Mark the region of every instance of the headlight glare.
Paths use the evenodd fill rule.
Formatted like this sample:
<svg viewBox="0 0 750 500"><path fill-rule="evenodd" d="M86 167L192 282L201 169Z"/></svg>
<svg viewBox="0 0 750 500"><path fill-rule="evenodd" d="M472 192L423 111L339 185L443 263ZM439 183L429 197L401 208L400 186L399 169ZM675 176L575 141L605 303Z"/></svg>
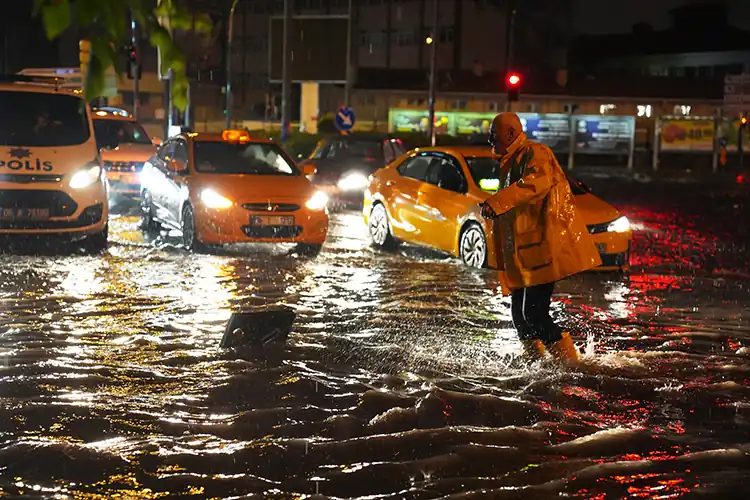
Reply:
<svg viewBox="0 0 750 500"><path fill-rule="evenodd" d="M90 165L73 174L70 180L70 187L73 189L83 189L91 186L100 179L102 172L102 168L98 165Z"/></svg>
<svg viewBox="0 0 750 500"><path fill-rule="evenodd" d="M622 233L627 232L630 228L630 224L628 219L624 215L609 224L607 228L608 232Z"/></svg>
<svg viewBox="0 0 750 500"><path fill-rule="evenodd" d="M212 189L204 189L201 193L200 198L203 203L207 208L214 209L224 209L228 208L232 206L233 202L227 198L221 195Z"/></svg>
<svg viewBox="0 0 750 500"><path fill-rule="evenodd" d="M306 207L311 210L323 210L327 205L329 198L324 192L320 191L316 191L312 197L306 202Z"/></svg>
<svg viewBox="0 0 750 500"><path fill-rule="evenodd" d="M363 189L367 187L368 183L368 178L364 174L357 172L353 172L342 176L338 183L338 187L343 191L353 191Z"/></svg>

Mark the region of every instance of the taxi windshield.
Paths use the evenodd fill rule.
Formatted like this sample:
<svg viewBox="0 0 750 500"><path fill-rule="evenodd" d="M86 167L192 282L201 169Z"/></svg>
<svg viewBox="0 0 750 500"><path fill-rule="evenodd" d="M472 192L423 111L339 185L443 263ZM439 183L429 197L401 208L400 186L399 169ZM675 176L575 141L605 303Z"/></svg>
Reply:
<svg viewBox="0 0 750 500"><path fill-rule="evenodd" d="M259 175L274 175L295 176L300 175L299 171L291 160L287 157L279 146L269 143L255 143L243 144L224 142L212 142L196 141L194 145L194 162L196 171L201 173Z"/></svg>
<svg viewBox="0 0 750 500"><path fill-rule="evenodd" d="M498 173L499 165L498 160L488 157L467 157L466 160L475 183L482 189L495 190L500 186ZM568 177L569 184L573 195L583 195L592 192L584 183Z"/></svg>
<svg viewBox="0 0 750 500"><path fill-rule="evenodd" d="M480 184L484 179L485 181L489 180L499 180L499 163L497 159L490 157L465 157L466 161L473 179L476 185L482 187Z"/></svg>
<svg viewBox="0 0 750 500"><path fill-rule="evenodd" d="M85 101L75 96L63 94L51 94L35 92L1 90L0 98L0 146L52 147L71 146L83 144L91 137Z"/></svg>
<svg viewBox="0 0 750 500"><path fill-rule="evenodd" d="M96 139L98 148L106 147L111 148L115 148L122 144L151 144L151 140L142 127L137 123L123 120L101 119L93 119Z"/></svg>

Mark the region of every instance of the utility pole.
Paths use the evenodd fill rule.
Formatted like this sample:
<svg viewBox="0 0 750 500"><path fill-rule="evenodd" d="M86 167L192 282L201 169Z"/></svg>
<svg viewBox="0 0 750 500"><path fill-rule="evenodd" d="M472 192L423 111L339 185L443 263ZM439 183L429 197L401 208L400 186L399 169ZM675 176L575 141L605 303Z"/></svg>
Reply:
<svg viewBox="0 0 750 500"><path fill-rule="evenodd" d="M516 10L516 0L510 0L509 5L509 9L507 21L506 56L506 60L505 69L506 70L506 79L512 70L514 55L514 37ZM505 107L505 111L511 111L511 102L506 99Z"/></svg>
<svg viewBox="0 0 750 500"><path fill-rule="evenodd" d="M439 20L439 0L433 0L433 11L432 34L428 40L431 46L430 61L429 94L428 104L429 104L428 128L430 141L431 146L435 147L436 143L435 116L437 67L437 47L439 36L439 28L438 24Z"/></svg>
<svg viewBox="0 0 750 500"><path fill-rule="evenodd" d="M135 60L133 66L133 116L136 121L139 119L140 97L139 92L140 66L140 48L138 43L136 19L131 10L131 42L133 49L135 52Z"/></svg>
<svg viewBox="0 0 750 500"><path fill-rule="evenodd" d="M352 34L353 12L353 0L348 0L348 14L347 35L346 58L346 65L344 105L347 107L351 107L351 95L352 79L351 75L352 65Z"/></svg>
<svg viewBox="0 0 750 500"><path fill-rule="evenodd" d="M290 30L292 19L292 11L291 0L284 0L283 38L282 51L283 51L282 76L282 98L281 143L286 142L289 132L290 125L291 95L291 49Z"/></svg>
<svg viewBox="0 0 750 500"><path fill-rule="evenodd" d="M234 17L237 5L240 0L233 0L228 17L228 29L226 51L225 100L225 128L229 130L231 127L232 100L231 77L232 68L231 64L232 60L232 45L233 37Z"/></svg>

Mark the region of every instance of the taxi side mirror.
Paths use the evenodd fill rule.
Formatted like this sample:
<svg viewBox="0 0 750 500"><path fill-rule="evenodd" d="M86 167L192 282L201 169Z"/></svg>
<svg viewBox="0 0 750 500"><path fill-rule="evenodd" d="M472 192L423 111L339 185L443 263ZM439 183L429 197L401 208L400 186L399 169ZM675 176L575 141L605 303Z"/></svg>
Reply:
<svg viewBox="0 0 750 500"><path fill-rule="evenodd" d="M158 146L160 146L162 143L161 139L158 137L152 137L151 141L153 145Z"/></svg>
<svg viewBox="0 0 750 500"><path fill-rule="evenodd" d="M307 176L312 176L316 174L317 173L317 169L314 164L307 163L302 165L304 175Z"/></svg>
<svg viewBox="0 0 750 500"><path fill-rule="evenodd" d="M183 160L171 158L167 165L168 170L172 173L178 174L182 174L187 170L185 162Z"/></svg>

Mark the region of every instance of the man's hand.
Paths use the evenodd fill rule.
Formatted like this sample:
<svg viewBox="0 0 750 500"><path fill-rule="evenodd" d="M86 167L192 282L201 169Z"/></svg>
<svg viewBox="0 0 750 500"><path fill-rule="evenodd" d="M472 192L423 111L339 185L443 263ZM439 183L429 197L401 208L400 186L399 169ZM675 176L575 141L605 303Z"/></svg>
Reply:
<svg viewBox="0 0 750 500"><path fill-rule="evenodd" d="M493 219L498 217L498 216L489 204L488 202L482 202L484 203L480 204L481 208L481 215L486 219Z"/></svg>

